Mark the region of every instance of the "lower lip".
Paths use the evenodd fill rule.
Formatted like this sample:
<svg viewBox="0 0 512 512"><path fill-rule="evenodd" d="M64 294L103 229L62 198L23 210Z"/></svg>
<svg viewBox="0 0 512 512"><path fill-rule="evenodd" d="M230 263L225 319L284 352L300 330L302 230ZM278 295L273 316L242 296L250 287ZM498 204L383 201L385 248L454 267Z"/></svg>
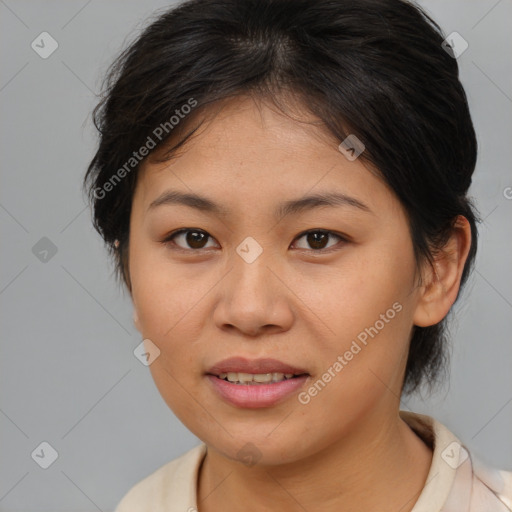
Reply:
<svg viewBox="0 0 512 512"><path fill-rule="evenodd" d="M260 408L272 406L299 390L304 384L309 375L300 376L273 383L252 385L232 383L212 375L207 375L215 390L220 396L233 405L244 408Z"/></svg>

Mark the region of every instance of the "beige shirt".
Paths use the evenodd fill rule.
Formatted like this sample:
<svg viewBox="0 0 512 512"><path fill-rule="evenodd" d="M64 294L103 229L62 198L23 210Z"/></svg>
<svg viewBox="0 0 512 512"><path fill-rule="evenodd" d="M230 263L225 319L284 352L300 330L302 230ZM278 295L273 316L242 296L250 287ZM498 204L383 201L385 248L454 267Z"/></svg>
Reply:
<svg viewBox="0 0 512 512"><path fill-rule="evenodd" d="M424 487L411 512L512 512L512 472L498 470L488 467L474 457L454 435L443 425L430 417L400 410L400 416L433 450L433 459ZM132 487L119 503L115 512L197 512L197 483L199 467L206 453L206 445L203 443L164 465Z"/></svg>

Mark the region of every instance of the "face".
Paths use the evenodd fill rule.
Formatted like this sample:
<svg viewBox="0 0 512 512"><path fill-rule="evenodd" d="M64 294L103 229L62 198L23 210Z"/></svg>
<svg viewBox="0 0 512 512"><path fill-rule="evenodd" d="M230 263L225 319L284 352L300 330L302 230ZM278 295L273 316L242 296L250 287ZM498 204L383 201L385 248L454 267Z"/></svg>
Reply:
<svg viewBox="0 0 512 512"><path fill-rule="evenodd" d="M145 161L138 177L130 221L129 268L138 326L150 352L158 355L149 367L162 397L182 422L208 446L229 458L240 459L245 450L254 450L262 461L272 464L291 462L314 455L361 432L396 414L412 325L418 302L415 261L406 216L394 193L358 159L351 161L340 152L338 144L316 125L297 121L246 97L225 102L219 113L204 126L175 159L161 163Z"/></svg>

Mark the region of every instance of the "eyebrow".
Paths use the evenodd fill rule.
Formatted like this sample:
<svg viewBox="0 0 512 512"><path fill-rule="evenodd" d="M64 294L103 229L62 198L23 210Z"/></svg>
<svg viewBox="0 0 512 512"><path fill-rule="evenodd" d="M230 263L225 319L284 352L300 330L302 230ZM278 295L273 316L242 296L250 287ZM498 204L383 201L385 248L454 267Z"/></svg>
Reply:
<svg viewBox="0 0 512 512"><path fill-rule="evenodd" d="M368 213L373 213L366 204L355 198L342 193L321 192L297 199L285 201L279 204L274 213L277 218L282 217L286 215L299 213L308 210L323 206L347 206L355 208ZM185 193L177 191L169 190L163 193L150 203L148 211L154 210L156 208L163 205L183 205L203 211L225 217L229 214L229 210L222 206L203 196L193 193Z"/></svg>

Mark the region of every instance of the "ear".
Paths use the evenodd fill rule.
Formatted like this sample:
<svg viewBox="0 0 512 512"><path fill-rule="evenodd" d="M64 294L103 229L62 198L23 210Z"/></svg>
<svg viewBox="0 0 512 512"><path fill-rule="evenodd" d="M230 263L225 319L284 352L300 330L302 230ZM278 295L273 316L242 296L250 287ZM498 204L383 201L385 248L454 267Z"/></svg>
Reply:
<svg viewBox="0 0 512 512"><path fill-rule="evenodd" d="M142 332L141 329L140 322L137 311L135 306L134 305L133 314L133 318L134 324L136 328L140 333Z"/></svg>
<svg viewBox="0 0 512 512"><path fill-rule="evenodd" d="M456 220L450 238L434 257L433 268L426 262L423 277L424 281L419 290L420 295L413 319L414 326L427 327L440 322L448 313L456 299L460 286L460 282L465 263L471 246L471 228L467 219L460 214Z"/></svg>

